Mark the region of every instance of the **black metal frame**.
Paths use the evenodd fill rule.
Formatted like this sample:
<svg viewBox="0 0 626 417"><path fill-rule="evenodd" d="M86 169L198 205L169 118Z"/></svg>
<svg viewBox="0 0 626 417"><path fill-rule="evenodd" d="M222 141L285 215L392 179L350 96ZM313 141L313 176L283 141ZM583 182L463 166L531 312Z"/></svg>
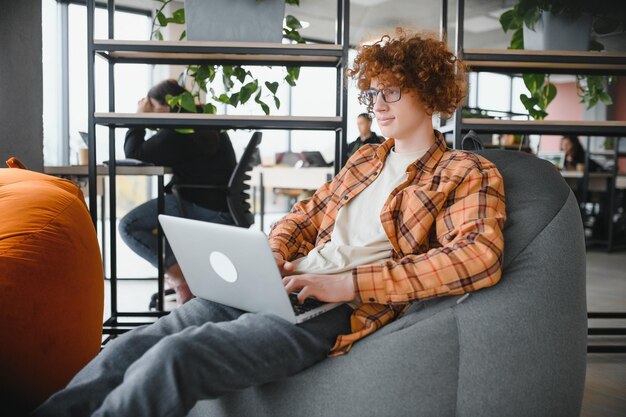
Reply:
<svg viewBox="0 0 626 417"><path fill-rule="evenodd" d="M472 71L488 71L500 73L519 73L540 71L552 73L610 74L626 74L626 57L613 57L600 54L579 56L554 54L544 55L518 53L512 54L499 54L488 52L480 52L464 53L463 43L464 21L464 0L457 0L456 31L456 39L455 54L473 65ZM461 149L462 133L472 130L482 133L491 133L562 134L626 136L626 123L619 126L599 123L590 123L586 126L556 125L547 125L532 121L515 123L503 122L498 124L477 122L470 124L463 122L460 107L455 113L455 132L454 149ZM589 344L587 350L591 353L626 353L626 345L601 345ZM615 327L605 328L589 327L588 336L624 336L624 329ZM626 312L588 312L588 319L626 319ZM489 65L488 62L536 63L536 65L526 66L519 65L495 66ZM589 175L587 162L582 186L587 189ZM565 69L551 68L555 63L570 64ZM447 26L447 16L442 16L441 27L442 32ZM616 141L615 155L617 164L618 149L620 137ZM442 10L447 10L447 0L442 0ZM596 68L588 68L588 64L598 64ZM590 138L587 139L588 159ZM613 194L615 191L614 184L611 184Z"/></svg>
<svg viewBox="0 0 626 417"><path fill-rule="evenodd" d="M119 115L115 116L109 113L96 113L94 119L97 124L115 127L147 126L154 127L177 127L182 125L192 127L210 125L214 127L229 129L254 129L261 125L263 129L274 129L279 130L283 129L300 130L339 130L343 128L343 120L331 117L300 118L296 116L258 116L254 117L246 116L242 117L225 115L221 118L209 115L185 113L172 116L165 114L157 119L153 118Z"/></svg>
<svg viewBox="0 0 626 417"><path fill-rule="evenodd" d="M115 129L120 127L137 126L203 126L208 124L219 128L250 129L335 130L335 174L345 164L347 151L346 122L347 106L347 91L343 71L348 59L349 46L349 0L337 0L337 31L336 42L341 48L319 48L298 46L276 47L241 44L237 45L198 45L193 43L125 42L114 40L114 11L127 9L115 6L115 0L100 1L86 0L87 14L88 79L89 208L93 223L97 226L96 151L95 125L109 126L109 186L110 232L110 260L111 316L103 323L103 333L109 336L103 342L138 325L148 323L167 313L163 309L163 248L164 242L163 231L159 225L158 262L158 296L157 311L147 312L120 312L117 305L116 224L116 194ZM220 119L205 117L189 116L182 120L165 116L158 119L135 117L120 117L115 114L115 80L114 68L116 63L180 64L209 63L218 64L241 63L248 65L269 65L335 67L337 71L337 96L336 117L328 118L268 117L248 118L227 117ZM108 61L109 99L109 113L95 114L95 58L97 54ZM162 58L152 58L112 57L111 51L132 52L158 52L204 54L201 58L178 57ZM108 9L108 39L95 42L94 37L95 8L104 6ZM163 176L158 176L158 212L163 213L163 195L164 191ZM253 58L261 54L266 56L279 55L287 58L283 59ZM291 60L287 57L309 57L309 60ZM147 321L126 321L143 317L151 319ZM83 4L79 1L60 0L66 3ZM322 61L314 59L321 56L332 58ZM221 54L215 57L206 57L207 54ZM129 10L133 12L146 12L139 10Z"/></svg>

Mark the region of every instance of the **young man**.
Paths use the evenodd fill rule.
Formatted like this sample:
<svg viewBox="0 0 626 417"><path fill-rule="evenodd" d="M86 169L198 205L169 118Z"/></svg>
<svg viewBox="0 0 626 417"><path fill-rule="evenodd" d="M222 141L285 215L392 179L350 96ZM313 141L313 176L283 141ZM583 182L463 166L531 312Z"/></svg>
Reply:
<svg viewBox="0 0 626 417"><path fill-rule="evenodd" d="M196 298L150 326L139 328L114 340L72 380L68 387L51 397L34 415L43 416L91 415L98 416L184 416L198 400L216 397L235 390L284 378L308 367L330 355L346 354L353 344L401 315L411 302L474 291L497 283L501 273L505 211L502 179L493 164L474 154L448 150L441 135L431 128L432 113L450 114L466 94L462 64L448 51L444 43L428 36L410 35L400 31L395 38L385 37L374 45L362 47L349 74L357 79L362 101L373 111L384 134L391 138L381 145L362 146L335 178L320 188L311 199L297 203L289 214L275 224L268 239L288 291L298 291L300 301L311 296L323 301L348 303L297 326L271 315L251 314Z"/></svg>
<svg viewBox="0 0 626 417"><path fill-rule="evenodd" d="M369 113L361 113L357 118L357 124L359 132L359 137L354 141L348 145L348 151L347 155L349 159L358 149L367 144L380 144L382 140L378 135L371 131L372 119Z"/></svg>

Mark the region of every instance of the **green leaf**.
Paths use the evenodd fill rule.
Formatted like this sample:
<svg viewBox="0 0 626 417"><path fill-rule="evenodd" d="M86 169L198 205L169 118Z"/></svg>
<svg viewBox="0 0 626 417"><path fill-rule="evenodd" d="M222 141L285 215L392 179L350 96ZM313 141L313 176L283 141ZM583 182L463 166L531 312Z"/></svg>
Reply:
<svg viewBox="0 0 626 417"><path fill-rule="evenodd" d="M232 66L225 65L221 67L223 68L222 69L223 73L224 74L230 77L233 73L234 69Z"/></svg>
<svg viewBox="0 0 626 417"><path fill-rule="evenodd" d="M276 108L279 109L280 109L280 103L281 105L279 98L275 96L273 96L273 97L275 104Z"/></svg>
<svg viewBox="0 0 626 417"><path fill-rule="evenodd" d="M266 116L270 114L270 110L268 105L264 102L259 100L258 102L260 105Z"/></svg>
<svg viewBox="0 0 626 417"><path fill-rule="evenodd" d="M192 128L179 128L174 130L177 132L183 134L192 134L194 133L194 129Z"/></svg>
<svg viewBox="0 0 626 417"><path fill-rule="evenodd" d="M513 33L510 44L509 49L516 49L514 50L524 49L523 33L523 29L519 28Z"/></svg>
<svg viewBox="0 0 626 417"><path fill-rule="evenodd" d="M240 83L243 83L248 73L248 72L244 70L241 66L238 66L234 68L233 73Z"/></svg>
<svg viewBox="0 0 626 417"><path fill-rule="evenodd" d="M284 78L287 83L292 86L296 86L296 83L290 75L288 75Z"/></svg>
<svg viewBox="0 0 626 417"><path fill-rule="evenodd" d="M235 93L231 95L231 96L228 103L229 104L234 107L236 107L239 103L239 101L240 93Z"/></svg>
<svg viewBox="0 0 626 417"><path fill-rule="evenodd" d="M297 80L299 77L300 71L300 67L287 67L287 70L288 74L293 78L291 79Z"/></svg>
<svg viewBox="0 0 626 417"><path fill-rule="evenodd" d="M303 39L297 31L294 31L284 30L284 37L291 40L295 41L298 43L303 43Z"/></svg>
<svg viewBox="0 0 626 417"><path fill-rule="evenodd" d="M217 108L212 104L210 103L206 103L203 109L205 114L206 113L210 114L214 114L217 112Z"/></svg>
<svg viewBox="0 0 626 417"><path fill-rule="evenodd" d="M545 92L546 96L546 102L547 100L546 107L551 102L552 102L554 98L555 98L557 93L557 89L555 85L551 83L550 83L548 84L547 84Z"/></svg>
<svg viewBox="0 0 626 417"><path fill-rule="evenodd" d="M181 101L180 103L181 107L189 112L195 113L196 111L195 101L193 96L192 95L192 94L187 91L186 91L181 94Z"/></svg>
<svg viewBox="0 0 626 417"><path fill-rule="evenodd" d="M173 12L173 15L171 19L170 18L171 22L178 24L185 24L185 13L184 8L181 8Z"/></svg>
<svg viewBox="0 0 626 417"><path fill-rule="evenodd" d="M185 31L184 29L179 37L179 41L185 39L186 37L186 30Z"/></svg>
<svg viewBox="0 0 626 417"><path fill-rule="evenodd" d="M229 90L234 87L234 83L230 75L224 74L222 74L222 78L224 85L228 91Z"/></svg>
<svg viewBox="0 0 626 417"><path fill-rule="evenodd" d="M228 104L230 100L229 96L227 94L223 93L217 99L219 102L223 103Z"/></svg>
<svg viewBox="0 0 626 417"><path fill-rule="evenodd" d="M166 94L165 99L167 104L172 108L180 107L180 96L173 96L169 94Z"/></svg>
<svg viewBox="0 0 626 417"><path fill-rule="evenodd" d="M514 10L517 10L517 13L523 24L527 26L529 29L534 30L535 25L541 17L542 10L539 6L537 1L521 1L515 6Z"/></svg>
<svg viewBox="0 0 626 417"><path fill-rule="evenodd" d="M168 20L164 14L160 11L159 11L156 16L160 26L163 27L167 26Z"/></svg>
<svg viewBox="0 0 626 417"><path fill-rule="evenodd" d="M607 93L607 92L603 91L599 94L599 99L606 105L612 105L613 103L611 96Z"/></svg>
<svg viewBox="0 0 626 417"><path fill-rule="evenodd" d="M536 91L540 88L543 83L545 79L545 75L541 74L533 74L527 73L522 76L525 85L531 94L534 95Z"/></svg>
<svg viewBox="0 0 626 417"><path fill-rule="evenodd" d="M164 39L162 34L161 31L158 30L154 32L154 34L157 40L163 41L162 40Z"/></svg>
<svg viewBox="0 0 626 417"><path fill-rule="evenodd" d="M519 20L517 17L517 15L513 9L512 9L505 12L500 16L499 21L505 33L509 31L507 30L518 29L519 27Z"/></svg>
<svg viewBox="0 0 626 417"><path fill-rule="evenodd" d="M276 94L279 84L278 82L267 82L266 80L265 85L268 89L268 90L272 92L272 94Z"/></svg>
<svg viewBox="0 0 626 417"><path fill-rule="evenodd" d="M536 103L536 99L530 97L525 94L521 94L520 96L520 100L524 106L528 111L531 111Z"/></svg>
<svg viewBox="0 0 626 417"><path fill-rule="evenodd" d="M258 88L258 81L256 80L253 82L251 82L245 85L241 88L240 95L240 102L244 105L257 90ZM259 89L259 95L261 91Z"/></svg>
<svg viewBox="0 0 626 417"><path fill-rule="evenodd" d="M297 18L292 15L287 15L285 18L285 23L288 28L293 29L299 29L303 28L301 23Z"/></svg>

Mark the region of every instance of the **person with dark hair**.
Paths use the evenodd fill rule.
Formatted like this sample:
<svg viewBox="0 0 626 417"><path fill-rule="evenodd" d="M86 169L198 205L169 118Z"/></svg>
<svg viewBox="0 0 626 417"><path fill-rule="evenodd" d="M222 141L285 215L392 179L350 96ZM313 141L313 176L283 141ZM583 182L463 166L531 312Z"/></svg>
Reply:
<svg viewBox="0 0 626 417"><path fill-rule="evenodd" d="M352 345L400 317L413 302L474 292L497 284L501 277L504 244L503 229L506 216L503 179L493 163L474 153L448 149L441 133L432 129L433 113L451 114L464 98L466 85L463 65L435 35L412 35L399 30L396 37L386 36L373 45L362 46L348 74L359 81L360 99L375 115L383 134L389 137L384 143L363 145L332 180L321 186L310 199L297 202L289 213L272 226L268 241L287 291L296 293L300 303L309 297L344 304L297 326L272 314L250 313L197 297L151 325L139 328L114 339L69 384L40 408L36 416L86 415L99 416L186 416L196 402L286 378L332 356L348 354ZM334 415L330 408L317 414ZM344 381L358 388L360 381Z"/></svg>
<svg viewBox="0 0 626 417"><path fill-rule="evenodd" d="M586 156L585 151L580 142L578 136L564 136L561 140L561 150L565 152L564 169L569 170L576 170L579 163L580 164L585 164L585 158Z"/></svg>
<svg viewBox="0 0 626 417"><path fill-rule="evenodd" d="M177 184L212 185L226 185L236 165L235 151L227 134L214 129L196 128L190 133L183 133L173 128L163 128L146 140L146 131L142 126L128 129L125 140L124 149L126 157L173 168L174 173L172 181L166 186L165 207L165 214L180 216L180 211L177 200L171 193L172 185ZM121 219L119 226L120 234L125 243L136 253L156 267L157 263L157 200L153 199L137 207ZM220 191L193 189L181 189L182 203L187 216L194 219L223 224L234 224L227 205L225 192ZM176 80L168 79L157 84L150 89L146 97L138 101L137 113L148 113L184 112L183 108L171 108L166 101L166 95L176 96L186 91ZM164 264L167 281L171 289L175 291L178 305L182 304L191 299L192 295L170 247L166 244Z"/></svg>
<svg viewBox="0 0 626 417"><path fill-rule="evenodd" d="M367 144L380 144L383 139L371 131L372 120L372 116L368 113L360 113L357 118L357 124L359 132L359 137L354 141L348 145L348 149L347 156L348 158L354 154L359 148Z"/></svg>
<svg viewBox="0 0 626 417"><path fill-rule="evenodd" d="M565 152L564 170L580 170L585 167L586 152L577 136L563 136L561 140L561 150ZM589 172L594 172L601 171L602 167L597 162L590 158L588 159L589 166Z"/></svg>

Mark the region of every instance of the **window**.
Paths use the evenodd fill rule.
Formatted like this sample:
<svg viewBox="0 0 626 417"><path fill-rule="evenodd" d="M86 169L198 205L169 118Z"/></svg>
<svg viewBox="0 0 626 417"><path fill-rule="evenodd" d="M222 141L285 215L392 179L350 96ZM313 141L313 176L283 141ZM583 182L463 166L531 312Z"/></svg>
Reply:
<svg viewBox="0 0 626 417"><path fill-rule="evenodd" d="M42 5L43 17L44 119L44 165L57 165L76 162L76 151L84 145L78 131L87 131L88 125L87 42L86 9L84 5L58 3L54 0L44 0ZM152 67L148 65L121 65L116 65L115 87L116 111L123 112L134 112L139 98L144 96L152 84ZM151 20L148 14L143 14L117 11L115 15L115 38L120 39L131 40L150 39ZM108 65L103 59L96 57L95 67L96 91L96 111L108 111ZM108 159L108 128L99 125L96 130L97 140L97 161ZM107 10L102 8L97 8L95 14L95 38L107 38ZM116 134L118 145L116 149L118 157L123 157L122 140L125 133L123 129L117 129ZM63 71L67 71L67 85L63 85ZM67 30L67 45L64 44L63 30ZM63 62L63 55L67 53L67 63ZM67 98L67 111L62 103ZM64 140L64 134L69 138Z"/></svg>

